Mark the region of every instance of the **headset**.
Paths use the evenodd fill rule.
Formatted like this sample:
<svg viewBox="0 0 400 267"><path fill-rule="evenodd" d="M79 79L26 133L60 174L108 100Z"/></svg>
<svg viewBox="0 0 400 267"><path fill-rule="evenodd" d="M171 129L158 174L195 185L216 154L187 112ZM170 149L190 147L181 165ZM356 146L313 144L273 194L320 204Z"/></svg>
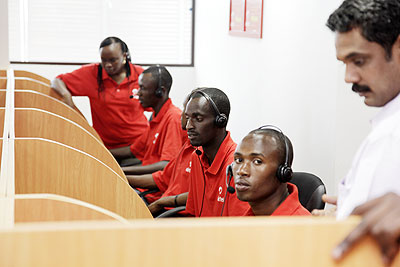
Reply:
<svg viewBox="0 0 400 267"><path fill-rule="evenodd" d="M227 166L226 173L226 180L227 192L229 192L231 194L235 193L235 188L231 186L230 185L231 180L233 176L232 164L231 164Z"/></svg>
<svg viewBox="0 0 400 267"><path fill-rule="evenodd" d="M287 141L286 137L282 131L277 127L273 125L265 125L260 127L256 130L269 130L267 129L278 131L285 144L285 161L284 163L279 165L278 170L277 168L276 176L280 182L285 183L290 181L292 177L293 173L292 169L289 162L289 145Z"/></svg>
<svg viewBox="0 0 400 267"><path fill-rule="evenodd" d="M195 91L194 94L198 93L205 97L206 99L211 105L216 115L214 123L218 128L222 128L226 126L228 121L228 117L223 113L221 113L215 103L208 94L203 91L199 90L197 91Z"/></svg>
<svg viewBox="0 0 400 267"><path fill-rule="evenodd" d="M227 195L228 193L232 194L235 193L235 188L231 186L230 185L231 180L233 176L232 165L233 164L231 164L227 166L226 173L226 178L225 180L227 188L227 191L225 192L224 201L221 212L220 216L222 217L226 201L227 201Z"/></svg>
<svg viewBox="0 0 400 267"><path fill-rule="evenodd" d="M155 96L159 98L161 98L163 96L162 83L162 75L161 66L159 65L157 65L158 71L158 86L156 90L155 91Z"/></svg>
<svg viewBox="0 0 400 267"><path fill-rule="evenodd" d="M279 181L283 183L289 182L291 180L293 173L292 169L289 162L289 145L285 136L281 130L277 127L273 125L265 125L258 128L256 129L259 130L268 130L268 129L277 131L281 136L281 137L284 141L285 145L285 161L284 163L279 165L276 172L276 176ZM230 182L233 176L232 164L227 166L226 173L226 180L227 192L231 194L235 193L235 188L231 186L230 187ZM222 217L222 212L221 215Z"/></svg>

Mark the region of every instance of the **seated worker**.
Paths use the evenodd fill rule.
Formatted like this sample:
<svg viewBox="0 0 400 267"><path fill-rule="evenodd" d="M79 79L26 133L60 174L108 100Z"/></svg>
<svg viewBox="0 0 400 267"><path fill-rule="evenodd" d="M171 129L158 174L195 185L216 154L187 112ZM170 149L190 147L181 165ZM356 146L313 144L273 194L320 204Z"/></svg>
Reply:
<svg viewBox="0 0 400 267"><path fill-rule="evenodd" d="M91 111L93 124L93 128L97 131L105 146L110 149L127 146L131 144L142 135L146 135L149 127L148 121L143 113L143 109L138 100L134 98L130 99L131 95L135 96L139 87L138 82L138 77L142 73L143 69L139 66L132 64L128 47L123 41L116 37L108 37L101 42L100 49L101 63L85 65L73 72L59 75L52 82L51 87L62 96L65 103L74 108L75 106L72 100L72 96L88 96L90 101Z"/></svg>
<svg viewBox="0 0 400 267"><path fill-rule="evenodd" d="M174 159L170 161L162 171L158 171L151 174L137 175L126 175L130 185L135 188L159 189L162 194L161 198L152 203L148 207L154 216L164 211L164 207L173 207L178 206L178 195L184 193L188 193L189 181L189 176L191 169L191 155L194 151L194 147L190 143L186 135L186 141L179 153ZM182 111L181 118L181 126L183 130L186 130L186 118ZM195 89L187 96L183 104L183 108L185 109L189 98L197 89ZM153 202L144 195L147 202Z"/></svg>
<svg viewBox="0 0 400 267"><path fill-rule="evenodd" d="M289 183L292 176L291 166L293 158L293 148L289 139L277 128L271 125L267 125L252 131L241 141L234 154L234 161L232 165L232 171L234 178L237 197L242 201L248 202L250 206L245 215L249 216L272 215L270 216L310 215L310 212L300 204L296 185Z"/></svg>
<svg viewBox="0 0 400 267"><path fill-rule="evenodd" d="M134 156L142 161L142 165L127 166L122 168L126 174L131 174L135 175L144 174L149 174L164 169L168 162L177 156L184 142L187 138L186 131L182 130L180 117L182 113L180 109L172 104L169 94L172 83L172 77L166 68L162 66L152 66L145 70L139 77L139 92L138 90L139 101L143 108L152 108L153 112L150 121L150 127L148 135L144 135L129 146L119 148L110 150L113 155L118 159Z"/></svg>
<svg viewBox="0 0 400 267"><path fill-rule="evenodd" d="M192 165L190 176L190 183L186 206L186 212L196 217L215 216L241 216L249 207L248 203L244 202L238 200L235 193L231 194L227 194L226 177L226 167L233 162L233 155L236 145L231 138L229 133L226 129L230 111L230 103L228 98L225 93L218 89L214 88L204 88L193 94L190 98L185 111L187 122L186 127L189 140L193 146L198 147L191 157ZM184 196L178 198L178 204L183 204L184 200Z"/></svg>

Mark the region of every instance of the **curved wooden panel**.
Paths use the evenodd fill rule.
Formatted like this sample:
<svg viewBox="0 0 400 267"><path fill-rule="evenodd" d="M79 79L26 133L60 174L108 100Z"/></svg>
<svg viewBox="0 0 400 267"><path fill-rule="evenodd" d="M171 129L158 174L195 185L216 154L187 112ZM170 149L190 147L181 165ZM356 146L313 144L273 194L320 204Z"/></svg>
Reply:
<svg viewBox="0 0 400 267"><path fill-rule="evenodd" d="M51 97L38 92L27 90L16 90L15 95L15 107L20 108L36 108L48 111L54 113L72 121L78 124L84 128L99 140L102 142L100 137L93 127L89 125L85 118L73 109L67 105L60 101ZM2 98L0 93L0 105Z"/></svg>
<svg viewBox="0 0 400 267"><path fill-rule="evenodd" d="M377 245L369 238L365 238L338 264L331 259L331 252L334 247L360 220L350 219L343 222L337 222L333 219L321 219L286 217L281 218L265 217L245 217L247 218L183 219L173 219L152 221L138 220L132 225L119 225L109 222L70 223L66 224L58 223L16 225L14 229L0 231L0 265L18 267L39 266L43 267L84 266L113 266L126 267L134 265L141 266L227 266L231 267L254 266L293 267L364 267L369 266L384 267ZM399 254L392 266L399 266L400 260ZM157 251L157 257L153 252Z"/></svg>
<svg viewBox="0 0 400 267"><path fill-rule="evenodd" d="M51 89L49 85L34 80L22 78L15 78L15 89L33 90L60 100L62 100L62 97L58 94L52 89Z"/></svg>
<svg viewBox="0 0 400 267"><path fill-rule="evenodd" d="M15 90L15 107L19 108L36 108L48 111L64 117L78 124L84 128L99 140L102 142L101 138L93 127L89 125L85 118L76 111L65 104L63 102L41 93L29 90ZM4 89L0 89L0 107L5 107L6 90Z"/></svg>
<svg viewBox="0 0 400 267"><path fill-rule="evenodd" d="M116 173L110 168L92 156L71 147L49 140L34 138L15 138L15 194L42 193L47 193L56 194L78 199L98 206L111 211L127 219L140 218L152 218L151 214L144 203L129 185Z"/></svg>
<svg viewBox="0 0 400 267"><path fill-rule="evenodd" d="M28 71L20 70L14 70L14 76L17 77L24 77L33 79L44 83L50 85L51 81L48 79L42 76Z"/></svg>
<svg viewBox="0 0 400 267"><path fill-rule="evenodd" d="M15 206L14 211L15 223L28 222L62 221L67 221L100 220L113 220L128 224L128 221L120 216L107 210L85 202L63 196L51 194L17 194L15 197Z"/></svg>
<svg viewBox="0 0 400 267"><path fill-rule="evenodd" d="M110 167L122 178L127 181L127 179L124 173L118 163L106 147L97 139L79 125L58 115L39 109L27 109L15 108L15 137L43 138L55 141L77 149L93 156Z"/></svg>

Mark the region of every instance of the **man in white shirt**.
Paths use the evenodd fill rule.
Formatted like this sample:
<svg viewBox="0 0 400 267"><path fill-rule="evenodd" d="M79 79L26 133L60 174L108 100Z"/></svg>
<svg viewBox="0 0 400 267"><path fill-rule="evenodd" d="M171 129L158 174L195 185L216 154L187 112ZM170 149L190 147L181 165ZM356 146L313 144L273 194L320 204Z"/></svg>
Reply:
<svg viewBox="0 0 400 267"><path fill-rule="evenodd" d="M364 98L365 105L382 108L372 121L372 131L364 141L355 157L350 170L339 186L337 213L337 219L346 218L359 205L390 192L400 193L400 56L400 0L345 0L339 8L331 14L326 25L336 33L336 54L338 59L346 65L345 82L353 84L352 90ZM388 257L393 260L392 252ZM398 252L398 243L397 248L392 251ZM384 255L386 250L381 247Z"/></svg>

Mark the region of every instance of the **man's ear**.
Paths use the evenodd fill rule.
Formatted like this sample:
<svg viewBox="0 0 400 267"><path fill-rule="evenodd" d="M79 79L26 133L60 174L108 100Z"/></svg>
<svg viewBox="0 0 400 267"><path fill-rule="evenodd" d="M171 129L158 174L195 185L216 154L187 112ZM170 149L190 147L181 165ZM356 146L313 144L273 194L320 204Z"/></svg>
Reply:
<svg viewBox="0 0 400 267"><path fill-rule="evenodd" d="M396 58L400 63L400 35L398 35L398 36L392 47L392 57L396 57Z"/></svg>
<svg viewBox="0 0 400 267"><path fill-rule="evenodd" d="M167 95L167 91L165 87L166 86L161 86L161 89L163 93L163 96L167 96L168 94Z"/></svg>

